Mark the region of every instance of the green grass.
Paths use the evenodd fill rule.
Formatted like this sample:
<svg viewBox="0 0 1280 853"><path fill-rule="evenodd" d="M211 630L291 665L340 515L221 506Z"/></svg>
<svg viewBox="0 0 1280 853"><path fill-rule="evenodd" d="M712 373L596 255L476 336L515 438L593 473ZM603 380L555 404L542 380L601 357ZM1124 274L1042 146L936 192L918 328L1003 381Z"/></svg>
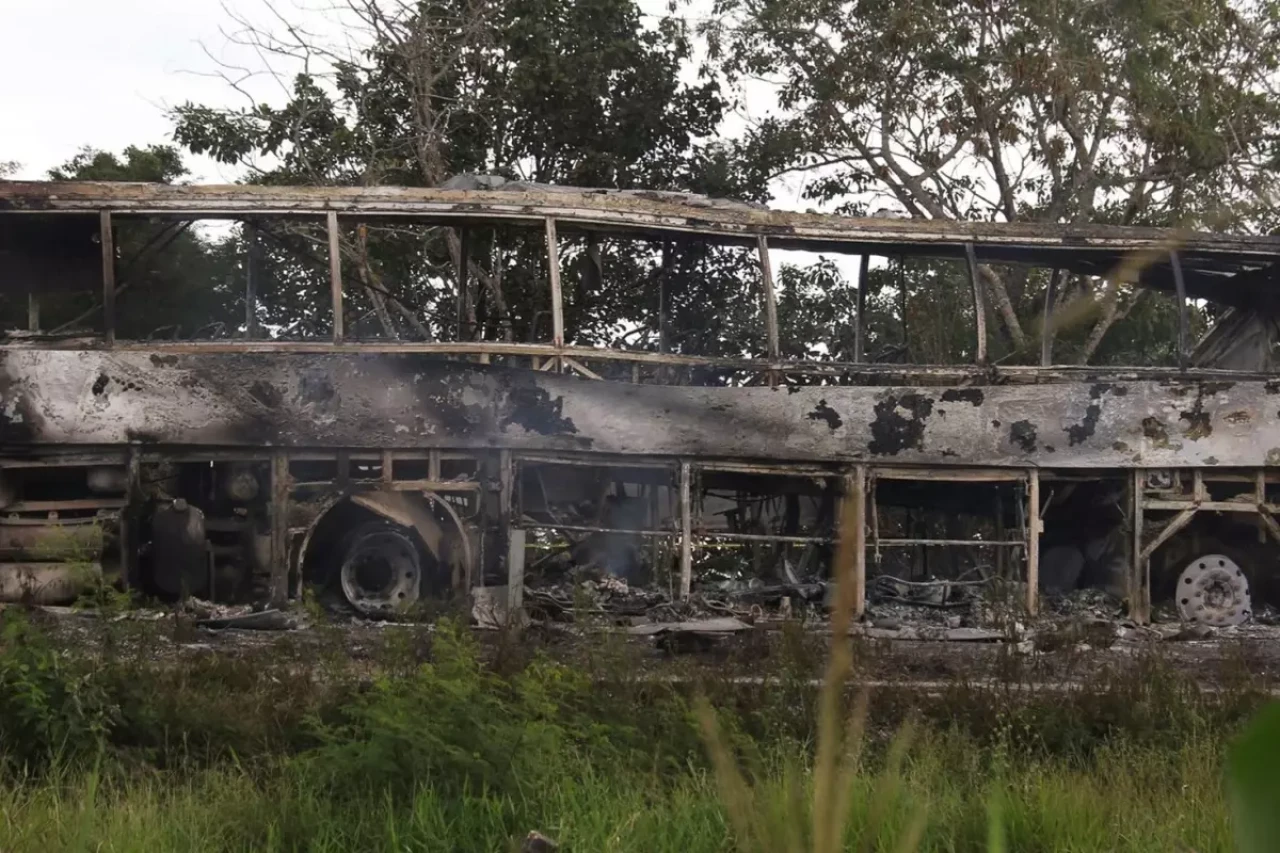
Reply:
<svg viewBox="0 0 1280 853"><path fill-rule="evenodd" d="M68 771L0 786L0 848L6 851L143 850L233 851L238 850L502 851L531 829L540 829L573 851L723 851L735 849L717 787L708 770L695 767L660 775L571 755L562 756L550 780L505 791L460 790L443 793L424 777L403 797L368 789L336 793L319 786L287 761L249 768L228 762L193 771ZM919 851L985 851L990 803L998 799L1008 851L1226 851L1232 849L1221 779L1221 742L1194 739L1177 750L1107 744L1086 761L1005 756L963 734L925 732L909 752L875 838L867 838L868 813L887 788L874 760L854 779L850 802L848 849L899 850L917 813L925 820ZM757 807L779 819L805 823L808 811L789 794L788 774L806 784L811 778L798 753L772 758L756 783Z"/></svg>
<svg viewBox="0 0 1280 853"><path fill-rule="evenodd" d="M192 661L150 662L147 655L102 649L146 648L145 636L63 648L26 621L7 613L0 620L0 851L509 850L532 829L558 839L567 851L1040 851L1232 851L1223 762L1229 741L1260 701L1248 688L1205 694L1156 657L1140 657L1124 672L1102 673L1078 692L1039 694L957 686L932 697L899 689L879 690L861 715L842 690L806 691L802 680L766 691L710 681L696 690L621 680L601 688L585 672L626 672L604 649L591 665L564 666L536 653L495 661L464 632L443 624L432 634L395 636L358 669L338 655L272 651L264 658L207 655ZM760 667L785 677L791 663L773 656Z"/></svg>

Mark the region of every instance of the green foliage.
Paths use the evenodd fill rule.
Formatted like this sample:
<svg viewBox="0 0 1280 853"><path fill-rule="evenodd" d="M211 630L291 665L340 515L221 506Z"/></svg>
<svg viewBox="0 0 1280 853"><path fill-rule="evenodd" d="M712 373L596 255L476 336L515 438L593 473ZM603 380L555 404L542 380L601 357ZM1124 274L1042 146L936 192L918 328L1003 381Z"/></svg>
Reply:
<svg viewBox="0 0 1280 853"><path fill-rule="evenodd" d="M728 105L715 78L684 82L683 70L695 58L689 34L676 17L646 25L634 0L518 0L497 4L460 0L424 0L379 12L378 36L357 55L339 62L332 77L298 76L286 104L230 111L187 103L175 110L175 138L187 148L233 164L268 157L274 165L253 179L266 184L389 184L432 187L454 174L484 172L519 179L576 186L681 190L757 200L766 196L765 177L715 138ZM680 244L637 248L633 243L601 242L602 280L589 283L583 273L585 243L566 240L563 248L566 336L572 343L654 349L711 354L764 354L762 323L758 317L758 271L749 253ZM474 325L463 334L487 339L546 340L550 335L545 248L541 234L517 229L475 229L470 246L472 265L489 283L473 292ZM345 253L361 280L380 285L404 305L433 339L455 339L452 251L441 234L414 233L411 229L372 228L344 235ZM309 336L327 333L324 265L298 258L308 241L271 225L260 292L264 322L279 325L287 336ZM363 288L350 288L347 307L353 333L386 334L367 320L374 308ZM725 312L725 304L757 306L753 312ZM671 317L666 329L657 328L660 304ZM429 50L405 37L408 32L431 41ZM411 337L421 332L407 325L400 330Z"/></svg>
<svg viewBox="0 0 1280 853"><path fill-rule="evenodd" d="M610 730L587 713L591 684L568 668L540 660L505 679L483 665L466 630L441 622L434 637L431 661L402 677L377 677L369 690L354 696L335 711L333 720L316 719L314 732L321 745L307 752L299 761L338 791L389 790L404 796L428 779L433 788L447 792L499 790L511 793L540 785L563 773L567 757L583 749L600 758L611 752Z"/></svg>
<svg viewBox="0 0 1280 853"><path fill-rule="evenodd" d="M57 649L18 612L10 610L0 614L0 767L10 770L38 770L55 761L75 761L95 752L118 722L119 711L98 672L84 661Z"/></svg>
<svg viewBox="0 0 1280 853"><path fill-rule="evenodd" d="M1280 835L1280 775L1276 771L1280 757L1280 703L1271 703L1260 712L1232 746L1228 755L1228 779L1237 850L1241 853L1260 853L1273 850Z"/></svg>

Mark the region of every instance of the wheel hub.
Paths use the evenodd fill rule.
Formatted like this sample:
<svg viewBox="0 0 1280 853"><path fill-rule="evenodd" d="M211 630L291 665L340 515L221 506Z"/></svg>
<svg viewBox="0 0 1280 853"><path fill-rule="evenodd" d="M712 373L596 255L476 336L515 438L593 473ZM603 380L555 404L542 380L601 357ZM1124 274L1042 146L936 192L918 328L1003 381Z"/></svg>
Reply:
<svg viewBox="0 0 1280 853"><path fill-rule="evenodd" d="M1183 620L1218 627L1222 627L1242 624L1250 618L1252 606L1247 580L1239 566L1227 556L1218 554L1200 556L1188 564L1178 578L1176 598L1179 614Z"/></svg>
<svg viewBox="0 0 1280 853"><path fill-rule="evenodd" d="M419 596L421 571L419 553L410 537L394 530L382 530L362 535L352 543L341 566L340 579L343 593L352 606L366 614L384 614L417 601Z"/></svg>

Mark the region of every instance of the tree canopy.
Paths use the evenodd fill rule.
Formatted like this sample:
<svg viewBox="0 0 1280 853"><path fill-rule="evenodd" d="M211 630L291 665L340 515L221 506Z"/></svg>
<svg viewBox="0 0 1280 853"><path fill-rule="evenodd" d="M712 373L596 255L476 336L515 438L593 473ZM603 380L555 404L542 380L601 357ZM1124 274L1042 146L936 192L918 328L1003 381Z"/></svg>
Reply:
<svg viewBox="0 0 1280 853"><path fill-rule="evenodd" d="M678 15L644 17L634 0L418 0L393 4L344 0L337 6L357 49L321 44L303 25L243 30L240 40L305 70L286 79L287 99L233 110L189 103L174 110L175 140L185 150L241 166L255 183L434 186L468 172L576 186L678 190L767 202L778 179L801 175L807 204L862 215L886 207L909 216L1053 223L1099 222L1267 232L1276 228L1275 184L1280 158L1280 0L918 0L715 0L712 16L694 30ZM545 340L549 335L547 269L541 232L473 228L465 243L453 231L350 225L341 237L349 284L346 325L360 336ZM758 264L750 252L681 241L636 247L599 236L562 245L566 332L570 342L715 354L763 354ZM973 358L975 321L969 278L962 265L890 258L859 285L830 260L779 265L779 315L784 352L816 358L849 358L857 286L868 288L868 356L883 360L946 362ZM1059 361L1172 361L1176 306L1125 281L1069 277L1054 301ZM161 308L183 315L181 333L241 334L249 230L177 236L178 266L146 273L177 297L146 306L138 323L158 325ZM258 222L258 320L282 336L327 335L326 240L314 225ZM1002 360L1035 361L1049 274L1013 267L983 266L992 354ZM109 154L87 150L50 176L175 181L185 176L178 149L160 146ZM747 92L774 101L742 134L729 134ZM459 307L452 282L464 251L473 274ZM207 290L199 298L178 281L198 270ZM1202 325L1213 315L1195 306L1192 321Z"/></svg>

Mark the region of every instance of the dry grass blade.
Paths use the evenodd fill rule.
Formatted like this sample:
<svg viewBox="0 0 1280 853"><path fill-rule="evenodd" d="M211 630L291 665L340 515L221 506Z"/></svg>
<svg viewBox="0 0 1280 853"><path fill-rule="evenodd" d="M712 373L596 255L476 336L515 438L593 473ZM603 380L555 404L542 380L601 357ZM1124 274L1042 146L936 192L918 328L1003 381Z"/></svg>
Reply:
<svg viewBox="0 0 1280 853"><path fill-rule="evenodd" d="M813 844L815 853L839 850L847 805L841 796L843 773L838 766L841 755L846 753L841 723L846 683L853 664L849 633L856 604L856 589L853 574L858 552L863 546L864 531L860 529L864 496L860 490L854 490L842 500L838 545L831 571L836 587L834 606L830 617L831 647L820 696L818 742L814 773ZM861 734L859 721L857 732L850 726L850 734Z"/></svg>

